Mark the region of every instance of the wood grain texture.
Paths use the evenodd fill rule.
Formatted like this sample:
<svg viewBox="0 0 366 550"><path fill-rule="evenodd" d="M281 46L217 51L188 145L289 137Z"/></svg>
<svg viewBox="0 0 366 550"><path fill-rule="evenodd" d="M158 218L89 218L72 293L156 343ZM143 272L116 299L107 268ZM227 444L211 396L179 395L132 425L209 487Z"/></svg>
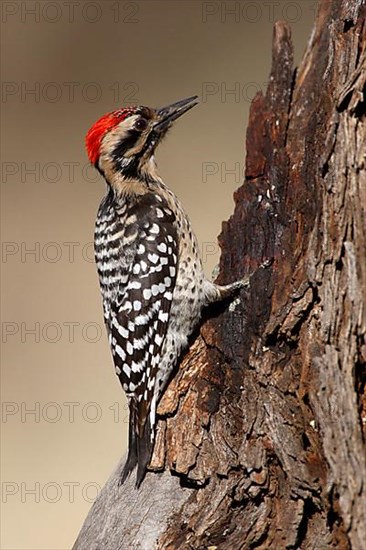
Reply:
<svg viewBox="0 0 366 550"><path fill-rule="evenodd" d="M250 288L236 302L211 310L183 359L160 404L158 433L151 469L139 491L134 490L132 480L117 490L116 477L123 461L95 503L74 546L74 550L131 549L276 549L294 548L321 550L331 548L364 550L366 538L365 391L366 335L366 180L365 171L366 137L365 114L366 51L365 6L361 0L322 0L302 64L295 72L290 29L279 21L274 28L272 69L267 94L258 94L252 103L247 134L246 179L235 195L235 209L219 237L222 251L218 283L226 283L252 273ZM269 267L259 267L267 259Z"/></svg>

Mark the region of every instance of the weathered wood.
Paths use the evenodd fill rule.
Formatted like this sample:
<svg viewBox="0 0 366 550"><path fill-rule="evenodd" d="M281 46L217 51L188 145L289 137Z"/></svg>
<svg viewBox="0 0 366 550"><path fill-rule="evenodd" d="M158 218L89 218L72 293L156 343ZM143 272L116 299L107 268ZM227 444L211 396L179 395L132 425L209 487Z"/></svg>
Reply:
<svg viewBox="0 0 366 550"><path fill-rule="evenodd" d="M302 64L296 73L293 68L293 52L289 28L283 23L275 24L272 68L267 95L258 94L252 103L247 134L246 180L235 195L236 209L219 236L222 251L219 282L228 282L253 272L250 288L230 305L212 310L192 344L157 409L161 417L151 468L164 473L149 472L139 492L134 489L132 479L119 489L115 482L123 461L94 504L74 546L74 550L157 549L272 549L295 548L319 550L329 548L364 550L366 538L366 467L365 463L366 363L366 180L365 169L366 143L366 55L365 6L361 0L323 0ZM271 262L267 269L259 267L265 259Z"/></svg>

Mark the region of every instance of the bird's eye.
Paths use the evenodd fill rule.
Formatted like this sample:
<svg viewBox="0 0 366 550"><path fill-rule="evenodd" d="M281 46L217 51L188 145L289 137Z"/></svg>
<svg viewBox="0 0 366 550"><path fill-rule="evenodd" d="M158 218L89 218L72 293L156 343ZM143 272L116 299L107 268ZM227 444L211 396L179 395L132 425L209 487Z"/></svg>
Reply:
<svg viewBox="0 0 366 550"><path fill-rule="evenodd" d="M144 118L140 117L142 118L137 119L134 126L135 126L135 129L139 131L143 131L147 128L148 124L148 121Z"/></svg>

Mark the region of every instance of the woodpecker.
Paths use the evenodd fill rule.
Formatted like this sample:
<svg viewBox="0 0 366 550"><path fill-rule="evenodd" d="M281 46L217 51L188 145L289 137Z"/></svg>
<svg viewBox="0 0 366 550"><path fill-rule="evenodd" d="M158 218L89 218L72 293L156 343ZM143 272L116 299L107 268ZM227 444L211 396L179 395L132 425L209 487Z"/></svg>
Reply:
<svg viewBox="0 0 366 550"><path fill-rule="evenodd" d="M90 161L106 180L107 192L99 207L95 229L95 255L103 304L104 317L116 372L127 397L129 408L129 447L127 460L121 475L121 484L137 466L136 487L140 487L151 457L154 441L157 404L182 351L186 347L189 336L198 323L204 307L214 302L225 299L248 283L244 279L225 286L220 286L205 278L196 237L188 217L177 197L163 182L158 173L154 155L156 148L174 121L197 104L197 95L157 109L141 106L122 108L102 116L89 130L86 137L86 147Z"/></svg>

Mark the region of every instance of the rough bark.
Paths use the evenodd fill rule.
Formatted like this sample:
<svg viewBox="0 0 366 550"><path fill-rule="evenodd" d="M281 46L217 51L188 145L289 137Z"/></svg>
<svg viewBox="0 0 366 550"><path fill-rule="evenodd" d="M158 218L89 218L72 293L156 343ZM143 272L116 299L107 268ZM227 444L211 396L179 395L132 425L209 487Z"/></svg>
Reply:
<svg viewBox="0 0 366 550"><path fill-rule="evenodd" d="M252 273L250 288L231 304L212 311L195 338L159 406L160 419L152 467L164 473L149 472L139 492L135 490L131 478L120 490L115 484L122 462L96 501L75 544L73 550L158 549L320 549L333 548L364 550L366 542L365 388L366 332L365 292L366 286L366 191L365 160L366 151L365 100L366 62L365 6L361 0L321 1L316 21L300 70L294 71L290 31L284 23L275 24L272 68L267 95L258 94L252 103L247 134L246 179L235 195L235 212L224 226L219 240L222 251L219 282L224 283ZM258 268L265 259L270 261L268 268Z"/></svg>

